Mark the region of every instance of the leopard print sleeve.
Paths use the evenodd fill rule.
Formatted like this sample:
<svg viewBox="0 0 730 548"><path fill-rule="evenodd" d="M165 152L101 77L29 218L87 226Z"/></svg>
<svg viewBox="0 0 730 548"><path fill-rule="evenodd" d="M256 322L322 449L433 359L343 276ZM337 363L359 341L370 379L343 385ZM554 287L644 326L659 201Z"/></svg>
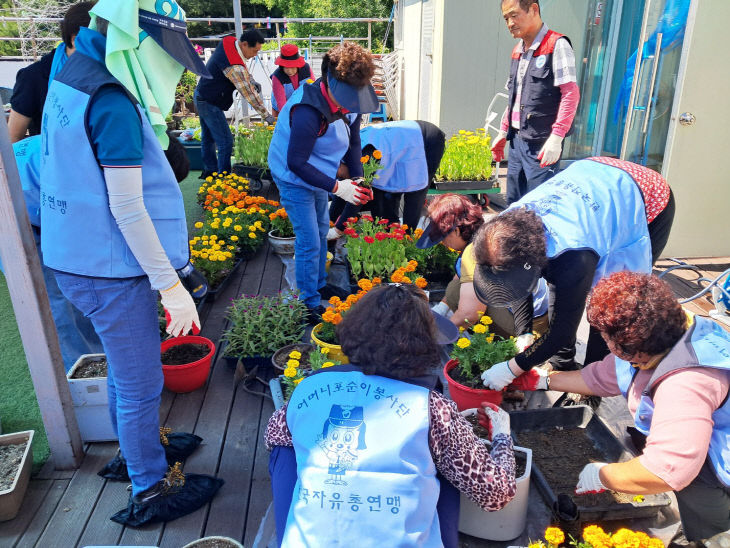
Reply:
<svg viewBox="0 0 730 548"><path fill-rule="evenodd" d="M267 450L271 451L274 446L293 446L292 437L291 433L286 422L286 417L287 405L285 405L273 413L268 422L265 434L265 442Z"/></svg>
<svg viewBox="0 0 730 548"><path fill-rule="evenodd" d="M503 434L498 435L493 439L491 453L484 444L474 435L471 425L459 413L454 402L435 392L431 392L429 405L430 417L429 443L436 467L440 473L458 489L486 511L495 511L501 509L514 497L516 488L515 477L515 460L511 436Z"/></svg>

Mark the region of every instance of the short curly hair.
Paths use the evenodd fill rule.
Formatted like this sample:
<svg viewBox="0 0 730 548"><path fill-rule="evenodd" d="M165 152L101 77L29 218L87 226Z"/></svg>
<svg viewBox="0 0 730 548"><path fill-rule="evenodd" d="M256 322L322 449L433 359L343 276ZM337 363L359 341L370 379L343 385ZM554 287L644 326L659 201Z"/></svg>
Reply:
<svg viewBox="0 0 730 548"><path fill-rule="evenodd" d="M476 258L478 263L510 269L527 263L543 268L547 263L547 245L544 226L537 214L530 210L521 208L507 211L487 221L477 233L474 244Z"/></svg>
<svg viewBox="0 0 730 548"><path fill-rule="evenodd" d="M428 299L423 291L411 284L377 285L358 301L345 315L336 329L338 338L342 343L342 350L348 357L351 363L361 366L366 374L383 375L398 378L415 377L426 374L432 369L440 365L439 348L436 339L436 326L428 304Z"/></svg>
<svg viewBox="0 0 730 548"><path fill-rule="evenodd" d="M431 220L439 229L444 234L455 228L459 229L461 238L465 241L470 242L479 228L484 224L481 207L475 204L463 195L451 194L444 194L437 197L428 207L428 215Z"/></svg>
<svg viewBox="0 0 730 548"><path fill-rule="evenodd" d="M673 347L679 340L686 329L687 317L668 284L654 275L624 271L615 273L601 279L593 289L589 297L587 309L587 317L590 324L601 332L626 356L635 356L640 353L651 355L659 354Z"/></svg>
<svg viewBox="0 0 730 548"><path fill-rule="evenodd" d="M360 87L369 84L371 79L375 72L375 65L370 52L353 42L346 41L329 50L322 59L322 75L331 74L335 79L353 86Z"/></svg>

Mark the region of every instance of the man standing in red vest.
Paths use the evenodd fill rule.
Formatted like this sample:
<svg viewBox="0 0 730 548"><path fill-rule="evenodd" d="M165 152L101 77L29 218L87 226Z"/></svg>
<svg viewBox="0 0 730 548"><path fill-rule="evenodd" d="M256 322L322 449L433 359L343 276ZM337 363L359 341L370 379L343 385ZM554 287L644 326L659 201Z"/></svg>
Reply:
<svg viewBox="0 0 730 548"><path fill-rule="evenodd" d="M554 175L562 152L563 139L570 134L580 95L576 80L576 73L574 53L569 39L563 35L548 29L541 19L539 0L502 0L501 6L504 19L512 36L521 40L512 51L510 75L507 85L509 102L502 119L500 131L492 144L492 153L495 161L503 161L505 145L509 141L509 158L507 178L507 199L510 204Z"/></svg>

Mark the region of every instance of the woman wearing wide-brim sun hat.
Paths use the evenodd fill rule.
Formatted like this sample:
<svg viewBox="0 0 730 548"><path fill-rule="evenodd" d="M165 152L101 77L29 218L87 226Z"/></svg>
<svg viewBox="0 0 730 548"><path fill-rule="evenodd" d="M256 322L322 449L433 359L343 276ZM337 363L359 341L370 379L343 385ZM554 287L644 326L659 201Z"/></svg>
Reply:
<svg viewBox="0 0 730 548"><path fill-rule="evenodd" d="M284 44L281 48L281 54L276 58L275 63L278 67L271 76L272 82L272 107L275 117L280 112L293 92L301 85L312 78L311 69L299 52L299 48L294 44Z"/></svg>

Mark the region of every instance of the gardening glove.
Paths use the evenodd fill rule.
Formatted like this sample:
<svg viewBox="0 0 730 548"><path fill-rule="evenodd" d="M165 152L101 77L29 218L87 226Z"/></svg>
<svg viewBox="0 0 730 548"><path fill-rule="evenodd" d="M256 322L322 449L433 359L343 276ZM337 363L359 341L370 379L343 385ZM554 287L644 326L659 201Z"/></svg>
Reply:
<svg viewBox="0 0 730 548"><path fill-rule="evenodd" d="M270 114L269 116L268 114L264 120L266 124L273 125L275 121L275 120L274 116Z"/></svg>
<svg viewBox="0 0 730 548"><path fill-rule="evenodd" d="M593 462L586 465L580 473L577 485L575 491L576 495L589 494L594 494L602 492L608 489L601 483L599 472L608 463L597 463Z"/></svg>
<svg viewBox="0 0 730 548"><path fill-rule="evenodd" d="M359 205L366 203L372 195L372 191L368 189L359 186L350 179L344 179L336 182L335 188L333 190L335 195L352 204Z"/></svg>
<svg viewBox="0 0 730 548"><path fill-rule="evenodd" d="M516 378L509 386L516 390L532 391L549 389L548 373L545 369L539 368L534 368Z"/></svg>
<svg viewBox="0 0 730 548"><path fill-rule="evenodd" d="M537 159L540 160L540 166L545 167L556 163L560 158L562 151L562 146L563 138L553 134L551 134L543 146L538 154Z"/></svg>
<svg viewBox="0 0 730 548"><path fill-rule="evenodd" d="M533 344L535 340L535 336L531 333L526 333L521 335L516 338L515 343L518 353L524 352L527 348Z"/></svg>
<svg viewBox="0 0 730 548"><path fill-rule="evenodd" d="M510 418L508 413L495 404L487 402L483 402L477 410L479 424L483 427L488 430L490 439L494 439L495 436L502 434L510 437Z"/></svg>
<svg viewBox="0 0 730 548"><path fill-rule="evenodd" d="M484 372L481 376L484 386L493 390L501 391L501 390L514 381L517 376L511 369L509 365L509 361L505 361L494 365Z"/></svg>
<svg viewBox="0 0 730 548"><path fill-rule="evenodd" d="M191 262L189 262L181 269L177 270L181 282L187 291L188 290L194 299L201 299L207 295L209 287L205 276L193 266Z"/></svg>
<svg viewBox="0 0 730 548"><path fill-rule="evenodd" d="M190 294L179 281L169 289L160 291L161 301L166 313L167 325L166 332L175 337L186 334L192 329L194 334L199 331L200 322L195 304Z"/></svg>
<svg viewBox="0 0 730 548"><path fill-rule="evenodd" d="M442 301L435 305L431 308L432 310L433 311L443 316L446 316L450 310L449 306L446 302Z"/></svg>
<svg viewBox="0 0 730 548"><path fill-rule="evenodd" d="M493 160L496 162L500 162L504 160L504 153L506 142L506 132L500 131L497 135L492 143L491 151Z"/></svg>
<svg viewBox="0 0 730 548"><path fill-rule="evenodd" d="M260 83L252 80L252 84L258 94L261 94L262 92L262 87Z"/></svg>

